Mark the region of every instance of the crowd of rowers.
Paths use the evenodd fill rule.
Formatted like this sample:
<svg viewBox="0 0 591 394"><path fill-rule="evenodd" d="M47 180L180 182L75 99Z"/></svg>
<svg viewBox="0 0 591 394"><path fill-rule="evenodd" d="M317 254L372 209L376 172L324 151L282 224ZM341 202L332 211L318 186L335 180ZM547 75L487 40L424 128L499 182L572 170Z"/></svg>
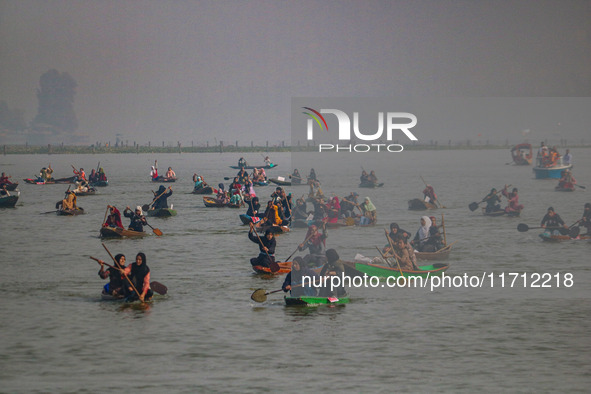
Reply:
<svg viewBox="0 0 591 394"><path fill-rule="evenodd" d="M434 216L423 216L420 220L420 225L412 240L410 240L411 233L401 229L397 223L391 223L390 231L387 235L388 242L382 251L384 259L395 258L402 269L411 270L417 270L415 252L435 252L443 248L443 240ZM297 251L302 251L308 250L304 257L300 257L302 266L310 268L318 267L326 263L326 242L328 235L325 224L320 227L311 224L308 228L304 241L298 245ZM270 268L275 262L275 254L277 245L275 236L272 230L268 228L262 238L257 233L255 227L251 223L248 238L259 246L259 256L250 259L251 265Z"/></svg>

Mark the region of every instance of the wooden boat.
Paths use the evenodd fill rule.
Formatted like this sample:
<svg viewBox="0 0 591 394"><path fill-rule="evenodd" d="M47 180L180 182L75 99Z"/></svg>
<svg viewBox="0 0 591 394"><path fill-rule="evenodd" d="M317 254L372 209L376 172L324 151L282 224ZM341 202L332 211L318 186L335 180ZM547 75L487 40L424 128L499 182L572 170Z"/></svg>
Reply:
<svg viewBox="0 0 591 394"><path fill-rule="evenodd" d="M352 226L356 225L355 219L351 217L347 217L349 218L339 219L335 222L331 222L331 221L326 222L326 227L329 228L336 228L343 227ZM323 225L323 221L317 221L316 224L319 227Z"/></svg>
<svg viewBox="0 0 591 394"><path fill-rule="evenodd" d="M532 149L532 145L528 143L523 143L515 146L511 149L511 154L515 165L531 165L533 156Z"/></svg>
<svg viewBox="0 0 591 394"><path fill-rule="evenodd" d="M1 189L5 188L7 191L14 191L18 187L18 183L11 183L7 184L4 184L0 186L0 190Z"/></svg>
<svg viewBox="0 0 591 394"><path fill-rule="evenodd" d="M95 187L105 187L109 185L108 180L104 180L106 181L100 181L92 182L91 181L90 186Z"/></svg>
<svg viewBox="0 0 591 394"><path fill-rule="evenodd" d="M452 247L455 242L454 242L442 248L435 252L415 252L415 256L420 260L444 260L449 258L449 255L452 249Z"/></svg>
<svg viewBox="0 0 591 394"><path fill-rule="evenodd" d="M360 189L361 188L376 188L381 187L385 184L383 183L365 182L363 182L359 184Z"/></svg>
<svg viewBox="0 0 591 394"><path fill-rule="evenodd" d="M246 225L248 225L251 223L256 223L260 221L261 219L261 218L256 216L254 217L250 216L246 214L240 214L239 217L242 223Z"/></svg>
<svg viewBox="0 0 591 394"><path fill-rule="evenodd" d="M159 176L156 178L151 178L152 182L176 182L177 177L171 177Z"/></svg>
<svg viewBox="0 0 591 394"><path fill-rule="evenodd" d="M229 166L230 168L237 169L242 169L240 168L249 169L269 169L274 168L279 166L276 164L269 164L271 165L257 166L251 166L249 165L241 167L239 166Z"/></svg>
<svg viewBox="0 0 591 394"><path fill-rule="evenodd" d="M57 215L60 216L74 216L78 215L85 214L85 212L83 208L79 207L77 209L59 210L56 211Z"/></svg>
<svg viewBox="0 0 591 394"><path fill-rule="evenodd" d="M81 192L76 192L75 190L73 191L76 196L85 196L94 195L96 194L96 190L92 189L87 190L89 191Z"/></svg>
<svg viewBox="0 0 591 394"><path fill-rule="evenodd" d="M149 235L145 232L139 232L131 230L114 227L101 227L100 232L100 236L103 238L113 238L136 237L142 237Z"/></svg>
<svg viewBox="0 0 591 394"><path fill-rule="evenodd" d="M209 197L203 197L203 201L206 207L216 207L221 208L225 207L232 208L240 208L240 205L238 204L227 203L225 204L219 202L213 198Z"/></svg>
<svg viewBox="0 0 591 394"><path fill-rule="evenodd" d="M267 186L268 184L268 182L266 181L259 181L257 182L253 182L253 186Z"/></svg>
<svg viewBox="0 0 591 394"><path fill-rule="evenodd" d="M345 304L350 302L350 299L348 295L345 295L340 297L328 297L308 296L294 297L286 296L285 299L286 306L307 306L330 305Z"/></svg>
<svg viewBox="0 0 591 394"><path fill-rule="evenodd" d="M571 183L569 186L557 186L555 187L555 191L568 192L574 192L575 190L575 185Z"/></svg>
<svg viewBox="0 0 591 394"><path fill-rule="evenodd" d="M199 189L194 189L192 192L192 194L198 194L202 195L209 194L213 194L214 192L213 188L211 186L207 186Z"/></svg>
<svg viewBox="0 0 591 394"><path fill-rule="evenodd" d="M168 217L175 216L177 215L177 211L171 208L161 208L157 209L151 209L147 211L148 216L153 217Z"/></svg>
<svg viewBox="0 0 591 394"><path fill-rule="evenodd" d="M578 235L577 237L573 238L572 238L568 235L553 235L547 232L544 232L538 235L545 242L557 242L572 241L587 240L591 240L591 235Z"/></svg>
<svg viewBox="0 0 591 394"><path fill-rule="evenodd" d="M563 171L567 169L571 169L573 165L571 164L566 165L562 163L562 157L560 157L557 163L553 166L543 166L541 163L541 159L537 159L537 165L533 169L534 174L536 179L546 179L550 178L555 179L560 179Z"/></svg>
<svg viewBox="0 0 591 394"><path fill-rule="evenodd" d="M77 179L77 176L71 176L73 177L54 179L52 179L48 181L42 181L40 182L36 180L38 179L30 179L32 178L23 179L26 183L31 184L36 184L40 185L45 184L75 184Z"/></svg>
<svg viewBox="0 0 591 394"><path fill-rule="evenodd" d="M408 203L409 210L422 210L437 209L437 206L431 203L423 201L422 199L416 198L415 199L409 200Z"/></svg>
<svg viewBox="0 0 591 394"><path fill-rule="evenodd" d="M344 265L368 275L382 278L391 277L399 277L401 272L396 266L394 267L383 266L369 263L355 262L350 262L344 261ZM430 276L439 276L449 268L449 264L445 263L435 263L431 265L418 266L419 270L402 270L403 275L406 277L419 277L426 278Z"/></svg>
<svg viewBox="0 0 591 394"><path fill-rule="evenodd" d="M291 181L287 181L282 178L283 179L275 178L269 178L268 181L281 186L291 186L292 184L292 182Z"/></svg>
<svg viewBox="0 0 591 394"><path fill-rule="evenodd" d="M20 194L20 192L15 193L17 194L12 194L9 196L0 196L0 207L4 208L5 207L14 207L16 204L19 198Z"/></svg>
<svg viewBox="0 0 591 394"><path fill-rule="evenodd" d="M277 272L272 272L270 268L268 267L258 265L256 266L252 266L253 270L257 273L262 274L277 275L289 273L291 270L291 266L292 262L277 262L280 268Z"/></svg>
<svg viewBox="0 0 591 394"><path fill-rule="evenodd" d="M482 212L484 216L494 216L492 217L500 216L515 217L519 217L520 215L520 211L514 211L506 212L506 211L501 209L501 210L490 212L486 212L486 208L484 207L483 206L482 211Z"/></svg>
<svg viewBox="0 0 591 394"><path fill-rule="evenodd" d="M272 233L276 235L285 233L290 232L290 228L287 226L256 226L257 232L261 233L265 233L267 230L271 230Z"/></svg>

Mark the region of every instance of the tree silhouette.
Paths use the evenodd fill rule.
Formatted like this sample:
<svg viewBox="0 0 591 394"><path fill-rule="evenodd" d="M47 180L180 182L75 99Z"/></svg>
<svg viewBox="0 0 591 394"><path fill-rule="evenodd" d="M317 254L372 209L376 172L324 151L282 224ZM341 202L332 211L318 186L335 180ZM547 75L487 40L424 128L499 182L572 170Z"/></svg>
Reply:
<svg viewBox="0 0 591 394"><path fill-rule="evenodd" d="M18 132L22 131L26 129L26 123L24 117L24 110L18 109L10 109L5 101L0 101L0 129L7 130L13 132Z"/></svg>
<svg viewBox="0 0 591 394"><path fill-rule="evenodd" d="M56 69L52 69L44 73L40 78L40 86L37 90L38 106L38 113L33 122L34 126L50 126L56 134L62 132L72 133L78 129L78 122L73 107L75 91L78 83L66 72L60 73Z"/></svg>

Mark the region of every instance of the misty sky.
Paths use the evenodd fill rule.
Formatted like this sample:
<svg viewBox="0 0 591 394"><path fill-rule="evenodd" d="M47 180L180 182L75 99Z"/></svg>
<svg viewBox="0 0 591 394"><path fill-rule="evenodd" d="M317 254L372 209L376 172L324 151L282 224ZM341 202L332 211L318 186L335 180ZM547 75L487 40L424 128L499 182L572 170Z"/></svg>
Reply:
<svg viewBox="0 0 591 394"><path fill-rule="evenodd" d="M180 140L184 145L217 140L275 144L290 137L290 98L303 97L564 96L591 96L591 1L186 1L0 0L0 98L12 108L24 108L27 122L37 114L36 90L41 74L51 69L69 73L78 84L74 107L79 121L79 134L89 135L88 142L114 140L116 134L141 144ZM420 136L426 139L470 138L459 131ZM588 136L588 130L572 130L571 138Z"/></svg>

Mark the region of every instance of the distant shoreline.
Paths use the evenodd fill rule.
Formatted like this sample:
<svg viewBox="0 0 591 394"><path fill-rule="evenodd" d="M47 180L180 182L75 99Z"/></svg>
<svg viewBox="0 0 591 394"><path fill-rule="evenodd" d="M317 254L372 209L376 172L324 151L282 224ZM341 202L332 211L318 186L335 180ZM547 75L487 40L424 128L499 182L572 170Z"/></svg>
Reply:
<svg viewBox="0 0 591 394"><path fill-rule="evenodd" d="M185 147L172 147L142 146L136 145L135 147L125 146L99 146L53 145L42 146L20 145L0 145L0 154L4 155L15 154L118 154L131 153L140 154L151 153L155 154L164 153L232 153L295 152L318 152L318 146L259 146L247 147L225 146L222 147L218 146L199 147L195 146ZM412 151L423 150L493 150L498 149L507 150L515 145L497 145L487 144L483 145L467 144L450 145L436 144L432 145L426 144L404 145L404 150ZM559 146L559 149L574 148L589 148L591 145L584 144L574 145L570 144L565 146ZM536 145L533 150L537 150Z"/></svg>

